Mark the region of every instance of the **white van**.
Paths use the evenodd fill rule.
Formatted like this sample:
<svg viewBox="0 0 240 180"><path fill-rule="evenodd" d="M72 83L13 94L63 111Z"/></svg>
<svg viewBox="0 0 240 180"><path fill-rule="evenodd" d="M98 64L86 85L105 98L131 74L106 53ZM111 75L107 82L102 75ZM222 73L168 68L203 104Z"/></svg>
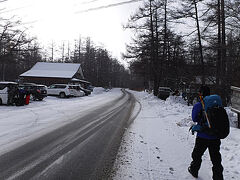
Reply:
<svg viewBox="0 0 240 180"><path fill-rule="evenodd" d="M3 104L8 104L8 93L10 89L14 87L17 88L18 84L14 82L12 82L0 81L0 105Z"/></svg>

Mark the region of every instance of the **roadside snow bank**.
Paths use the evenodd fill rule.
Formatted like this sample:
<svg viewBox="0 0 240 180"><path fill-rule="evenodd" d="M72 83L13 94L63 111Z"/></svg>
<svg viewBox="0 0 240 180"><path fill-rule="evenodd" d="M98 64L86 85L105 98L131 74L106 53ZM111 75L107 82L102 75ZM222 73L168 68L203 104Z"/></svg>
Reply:
<svg viewBox="0 0 240 180"><path fill-rule="evenodd" d="M92 94L97 95L103 93L105 93L106 92L104 88L100 87L95 87L93 90Z"/></svg>
<svg viewBox="0 0 240 180"><path fill-rule="evenodd" d="M187 102L181 97L183 96L171 96L166 99L166 103L172 104L177 103L184 104L182 105L187 105Z"/></svg>
<svg viewBox="0 0 240 180"><path fill-rule="evenodd" d="M232 127L237 127L238 124L237 113L236 113L230 110L232 109L229 107L224 108L226 109L229 119L231 128Z"/></svg>
<svg viewBox="0 0 240 180"><path fill-rule="evenodd" d="M171 97L164 101L157 98L151 94L144 92L129 91L134 94L137 100L141 103L142 107L141 112L129 128L127 129L120 147L114 167L113 179L116 180L130 179L143 180L157 179L166 180L191 180L194 178L186 171L191 161L191 154L194 146L195 136L191 135L188 130L192 122L191 117L192 106L188 106L178 97ZM226 139L222 140L221 150L223 162L225 179L238 179L240 174L239 172L240 164L240 144L240 130L235 128L231 128L231 133ZM212 165L207 150L203 157L203 161L201 169L199 173L200 179L205 180L211 179L212 175L211 169ZM227 109L231 123L235 118L235 114L231 112Z"/></svg>

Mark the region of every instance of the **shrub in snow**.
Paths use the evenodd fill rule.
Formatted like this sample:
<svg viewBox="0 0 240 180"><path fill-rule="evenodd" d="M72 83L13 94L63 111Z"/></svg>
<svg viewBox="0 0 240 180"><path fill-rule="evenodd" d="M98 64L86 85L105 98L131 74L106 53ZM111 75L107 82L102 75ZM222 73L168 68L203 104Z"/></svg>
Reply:
<svg viewBox="0 0 240 180"><path fill-rule="evenodd" d="M236 113L232 111L231 110L229 107L224 108L226 109L229 119L231 128L232 127L237 127L238 121L237 117L237 113Z"/></svg>
<svg viewBox="0 0 240 180"><path fill-rule="evenodd" d="M181 97L183 96L170 96L166 99L166 103L172 104L175 103L180 103L186 105L187 105L187 102Z"/></svg>

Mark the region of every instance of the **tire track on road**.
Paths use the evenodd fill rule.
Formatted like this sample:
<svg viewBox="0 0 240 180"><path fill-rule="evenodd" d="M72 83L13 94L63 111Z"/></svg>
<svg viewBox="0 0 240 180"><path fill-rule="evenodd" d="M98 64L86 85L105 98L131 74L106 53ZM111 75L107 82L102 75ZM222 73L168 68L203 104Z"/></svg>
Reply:
<svg viewBox="0 0 240 180"><path fill-rule="evenodd" d="M126 107L130 100L131 96L123 91L123 96L116 100L102 107L88 115L80 119L51 132L44 136L37 139L1 156L0 157L0 179L28 179L37 175L39 178L42 172L47 173L44 170L53 164L59 159L70 152L83 143L87 140L92 138L110 124L115 123L114 117L119 115L126 111ZM94 172L95 173L99 173L98 166ZM119 128L121 129L125 127Z"/></svg>

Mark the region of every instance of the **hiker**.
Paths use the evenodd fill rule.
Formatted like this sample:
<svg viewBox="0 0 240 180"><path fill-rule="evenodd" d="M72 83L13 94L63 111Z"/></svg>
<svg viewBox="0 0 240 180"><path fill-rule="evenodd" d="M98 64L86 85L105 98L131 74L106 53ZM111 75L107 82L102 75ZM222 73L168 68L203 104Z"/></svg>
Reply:
<svg viewBox="0 0 240 180"><path fill-rule="evenodd" d="M203 155L207 148L209 151L210 157L213 165L212 169L213 175L213 180L223 180L223 167L221 163L221 159L220 148L221 143L220 138L219 138L214 135L209 135L208 133L204 132L199 132L198 130L195 145L195 146L192 153L192 161L189 167L188 168L189 173L191 173L193 177L198 177L198 172L201 166L202 158ZM201 122L204 121L203 106L201 102L197 102L194 106L192 110L192 120L198 123L201 127ZM203 97L211 95L210 94L210 88L207 86L201 86L199 90L199 95Z"/></svg>
<svg viewBox="0 0 240 180"><path fill-rule="evenodd" d="M20 88L18 92L18 96L19 96L17 104L17 106L24 106L25 102L25 98L26 92L24 89Z"/></svg>

